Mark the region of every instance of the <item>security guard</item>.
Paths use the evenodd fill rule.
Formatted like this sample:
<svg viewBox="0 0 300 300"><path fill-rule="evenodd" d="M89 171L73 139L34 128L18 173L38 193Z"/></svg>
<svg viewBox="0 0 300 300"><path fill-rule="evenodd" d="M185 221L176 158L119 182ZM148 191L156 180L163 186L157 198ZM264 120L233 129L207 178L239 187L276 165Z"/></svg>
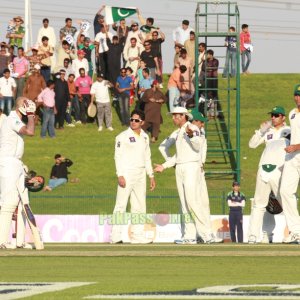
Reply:
<svg viewBox="0 0 300 300"><path fill-rule="evenodd" d="M240 184L236 181L232 183L233 190L227 194L227 202L230 210L229 213L229 224L231 240L233 242L243 243L243 212L242 210L244 206L245 208L245 203L246 199L243 193L240 192ZM237 241L236 238L236 232L237 234Z"/></svg>
<svg viewBox="0 0 300 300"><path fill-rule="evenodd" d="M113 214L113 220L117 220L116 214L125 214L129 196L130 197L131 213L138 214L146 214L146 172L150 179L150 190L153 191L156 185L153 173L151 159L151 155L148 136L142 129L144 122L145 116L143 112L135 109L131 114L130 123L130 127L121 133L116 137L115 150L115 159L116 171L118 179L118 185L116 202ZM144 236L143 228L144 224L132 225L132 243L146 243L148 242ZM122 243L122 224L114 224L112 230L111 239L112 243Z"/></svg>

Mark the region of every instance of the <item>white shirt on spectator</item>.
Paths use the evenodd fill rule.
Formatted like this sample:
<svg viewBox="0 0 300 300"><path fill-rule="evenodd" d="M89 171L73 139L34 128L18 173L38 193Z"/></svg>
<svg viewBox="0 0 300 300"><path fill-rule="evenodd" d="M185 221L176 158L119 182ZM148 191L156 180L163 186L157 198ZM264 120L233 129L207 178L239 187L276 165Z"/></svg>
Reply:
<svg viewBox="0 0 300 300"><path fill-rule="evenodd" d="M74 73L76 80L79 76L80 77L79 69L82 68L86 69L85 70L85 74L87 75L89 70L89 66L88 62L86 58L84 58L81 60L77 59L74 59L72 63L72 69Z"/></svg>
<svg viewBox="0 0 300 300"><path fill-rule="evenodd" d="M108 103L110 102L109 91L109 85L108 85L106 80L100 81L102 82L97 81L92 84L90 94L94 94L96 99L96 102L101 103Z"/></svg>
<svg viewBox="0 0 300 300"><path fill-rule="evenodd" d="M95 41L99 43L99 53L107 52L109 50L106 39L106 35L107 34L100 32L96 35L95 40ZM112 43L112 37L113 37L112 33L108 32L108 37Z"/></svg>
<svg viewBox="0 0 300 300"><path fill-rule="evenodd" d="M44 36L48 37L49 41L48 40L48 45L49 45L54 48L56 47L56 37L55 32L53 27L48 26L47 28L41 27L38 32L37 39L37 44L42 45L42 37Z"/></svg>
<svg viewBox="0 0 300 300"><path fill-rule="evenodd" d="M173 32L173 38L174 42L177 42L183 45L184 45L185 41L189 39L190 37L190 31L194 31L195 30L190 27L189 27L185 30L181 27L183 26L178 26Z"/></svg>
<svg viewBox="0 0 300 300"><path fill-rule="evenodd" d="M10 76L7 80L4 76L0 78L0 94L5 97L12 97L13 95L13 88L16 88L16 84L15 80L11 77Z"/></svg>

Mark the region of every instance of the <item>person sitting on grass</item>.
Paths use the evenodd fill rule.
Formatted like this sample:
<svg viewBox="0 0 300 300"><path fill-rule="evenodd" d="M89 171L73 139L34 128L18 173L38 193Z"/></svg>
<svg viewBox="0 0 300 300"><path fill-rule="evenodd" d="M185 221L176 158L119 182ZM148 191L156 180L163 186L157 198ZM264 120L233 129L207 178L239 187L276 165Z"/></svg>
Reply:
<svg viewBox="0 0 300 300"><path fill-rule="evenodd" d="M55 160L55 164L52 168L50 178L47 186L44 187L43 191L51 191L55 188L68 182L68 167L69 167L74 163L69 159L65 158L61 155L60 154L56 154L54 158Z"/></svg>

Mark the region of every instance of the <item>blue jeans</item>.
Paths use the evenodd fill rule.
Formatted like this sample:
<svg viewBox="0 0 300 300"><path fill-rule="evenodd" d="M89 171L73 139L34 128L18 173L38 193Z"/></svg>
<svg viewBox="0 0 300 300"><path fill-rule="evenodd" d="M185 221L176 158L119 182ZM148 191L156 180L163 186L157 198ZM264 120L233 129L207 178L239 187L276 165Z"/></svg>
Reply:
<svg viewBox="0 0 300 300"><path fill-rule="evenodd" d="M225 66L223 72L223 77L227 77L227 76L229 72L231 77L236 77L236 51L227 50L226 53L226 57Z"/></svg>
<svg viewBox="0 0 300 300"><path fill-rule="evenodd" d="M121 121L122 125L126 125L128 126L130 125L129 118L130 120L129 109L129 94L128 94L124 92L121 94L119 94L118 99L120 107L120 109Z"/></svg>
<svg viewBox="0 0 300 300"><path fill-rule="evenodd" d="M5 96L2 98L0 98L0 107L4 114L9 115L11 111L11 109L13 105L13 97Z"/></svg>
<svg viewBox="0 0 300 300"><path fill-rule="evenodd" d="M49 65L49 67L43 66L42 65L40 72L44 79L47 84L47 81L49 81L51 77L51 70Z"/></svg>
<svg viewBox="0 0 300 300"><path fill-rule="evenodd" d="M52 108L44 107L43 110L43 120L41 130L41 137L46 137L47 132L47 130L50 137L55 137L55 129L54 125L55 121L54 109Z"/></svg>
<svg viewBox="0 0 300 300"><path fill-rule="evenodd" d="M176 87L170 87L169 90L169 111L173 113L174 107L178 106L178 102L180 95L179 89Z"/></svg>
<svg viewBox="0 0 300 300"><path fill-rule="evenodd" d="M49 179L49 181L48 186L52 189L53 189L57 187L66 183L67 181L67 179L65 178L58 178L56 179Z"/></svg>
<svg viewBox="0 0 300 300"><path fill-rule="evenodd" d="M71 100L71 112L73 109L74 113L75 121L79 121L80 119L80 109L78 97L79 96L75 95L74 96Z"/></svg>
<svg viewBox="0 0 300 300"><path fill-rule="evenodd" d="M247 71L251 61L251 52L247 51L249 50L245 50L241 53L242 63L242 71L243 73ZM247 58L247 64L246 61L246 56Z"/></svg>

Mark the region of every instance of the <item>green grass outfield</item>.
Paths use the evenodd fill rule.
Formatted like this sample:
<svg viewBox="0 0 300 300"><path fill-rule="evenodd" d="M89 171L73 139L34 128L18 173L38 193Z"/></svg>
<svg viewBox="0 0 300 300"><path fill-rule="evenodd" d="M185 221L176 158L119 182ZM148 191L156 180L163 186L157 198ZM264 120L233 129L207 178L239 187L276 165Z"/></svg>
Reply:
<svg viewBox="0 0 300 300"><path fill-rule="evenodd" d="M0 282L92 282L93 284L51 293L37 295L25 299L82 299L87 296L101 294L133 293L190 290L198 288L218 285L263 284L300 284L299 266L300 262L299 251L299 245L282 245L278 244L264 245L231 244L182 246L172 244L144 245L53 244L48 244L44 251L16 250L0 251L0 263L1 267Z"/></svg>
<svg viewBox="0 0 300 300"><path fill-rule="evenodd" d="M35 137L26 139L24 162L31 168L48 178L52 166L54 162L53 157L55 153L60 153L72 159L75 163L70 169L70 178L78 177L81 181L76 184L68 184L50 193L38 193L33 195L31 203L34 212L41 214L106 214L112 212L114 205L117 185L114 162L114 137L123 130L114 111L113 116L113 126L116 130L112 132L105 130L99 134L95 124L70 128L66 127L64 131L56 131L57 139L43 139L39 138L40 126L36 131ZM254 150L248 148L248 141L261 122L268 118L267 112L275 105L282 105L288 111L294 107L293 96L293 86L300 81L297 74L252 74L248 76L241 76L241 166L242 170L241 181L241 189L248 199L253 196L254 191L257 166L263 147ZM163 211L175 214L178 210L178 198L173 167L156 176L157 188L153 193L148 193L147 208L148 213ZM208 185L212 214L218 214L227 213L226 206L222 201L222 197L230 191L232 179L220 177L216 179L208 179ZM162 114L164 119L158 143L151 145L153 163L162 163L163 159L158 150L158 144L175 129L170 118L166 116L167 109L164 105ZM232 119L231 130L234 135L235 123ZM225 80L220 78L220 87L225 86ZM249 203L244 212L249 213ZM236 105L232 102L231 109ZM164 81L168 82L166 76Z"/></svg>

